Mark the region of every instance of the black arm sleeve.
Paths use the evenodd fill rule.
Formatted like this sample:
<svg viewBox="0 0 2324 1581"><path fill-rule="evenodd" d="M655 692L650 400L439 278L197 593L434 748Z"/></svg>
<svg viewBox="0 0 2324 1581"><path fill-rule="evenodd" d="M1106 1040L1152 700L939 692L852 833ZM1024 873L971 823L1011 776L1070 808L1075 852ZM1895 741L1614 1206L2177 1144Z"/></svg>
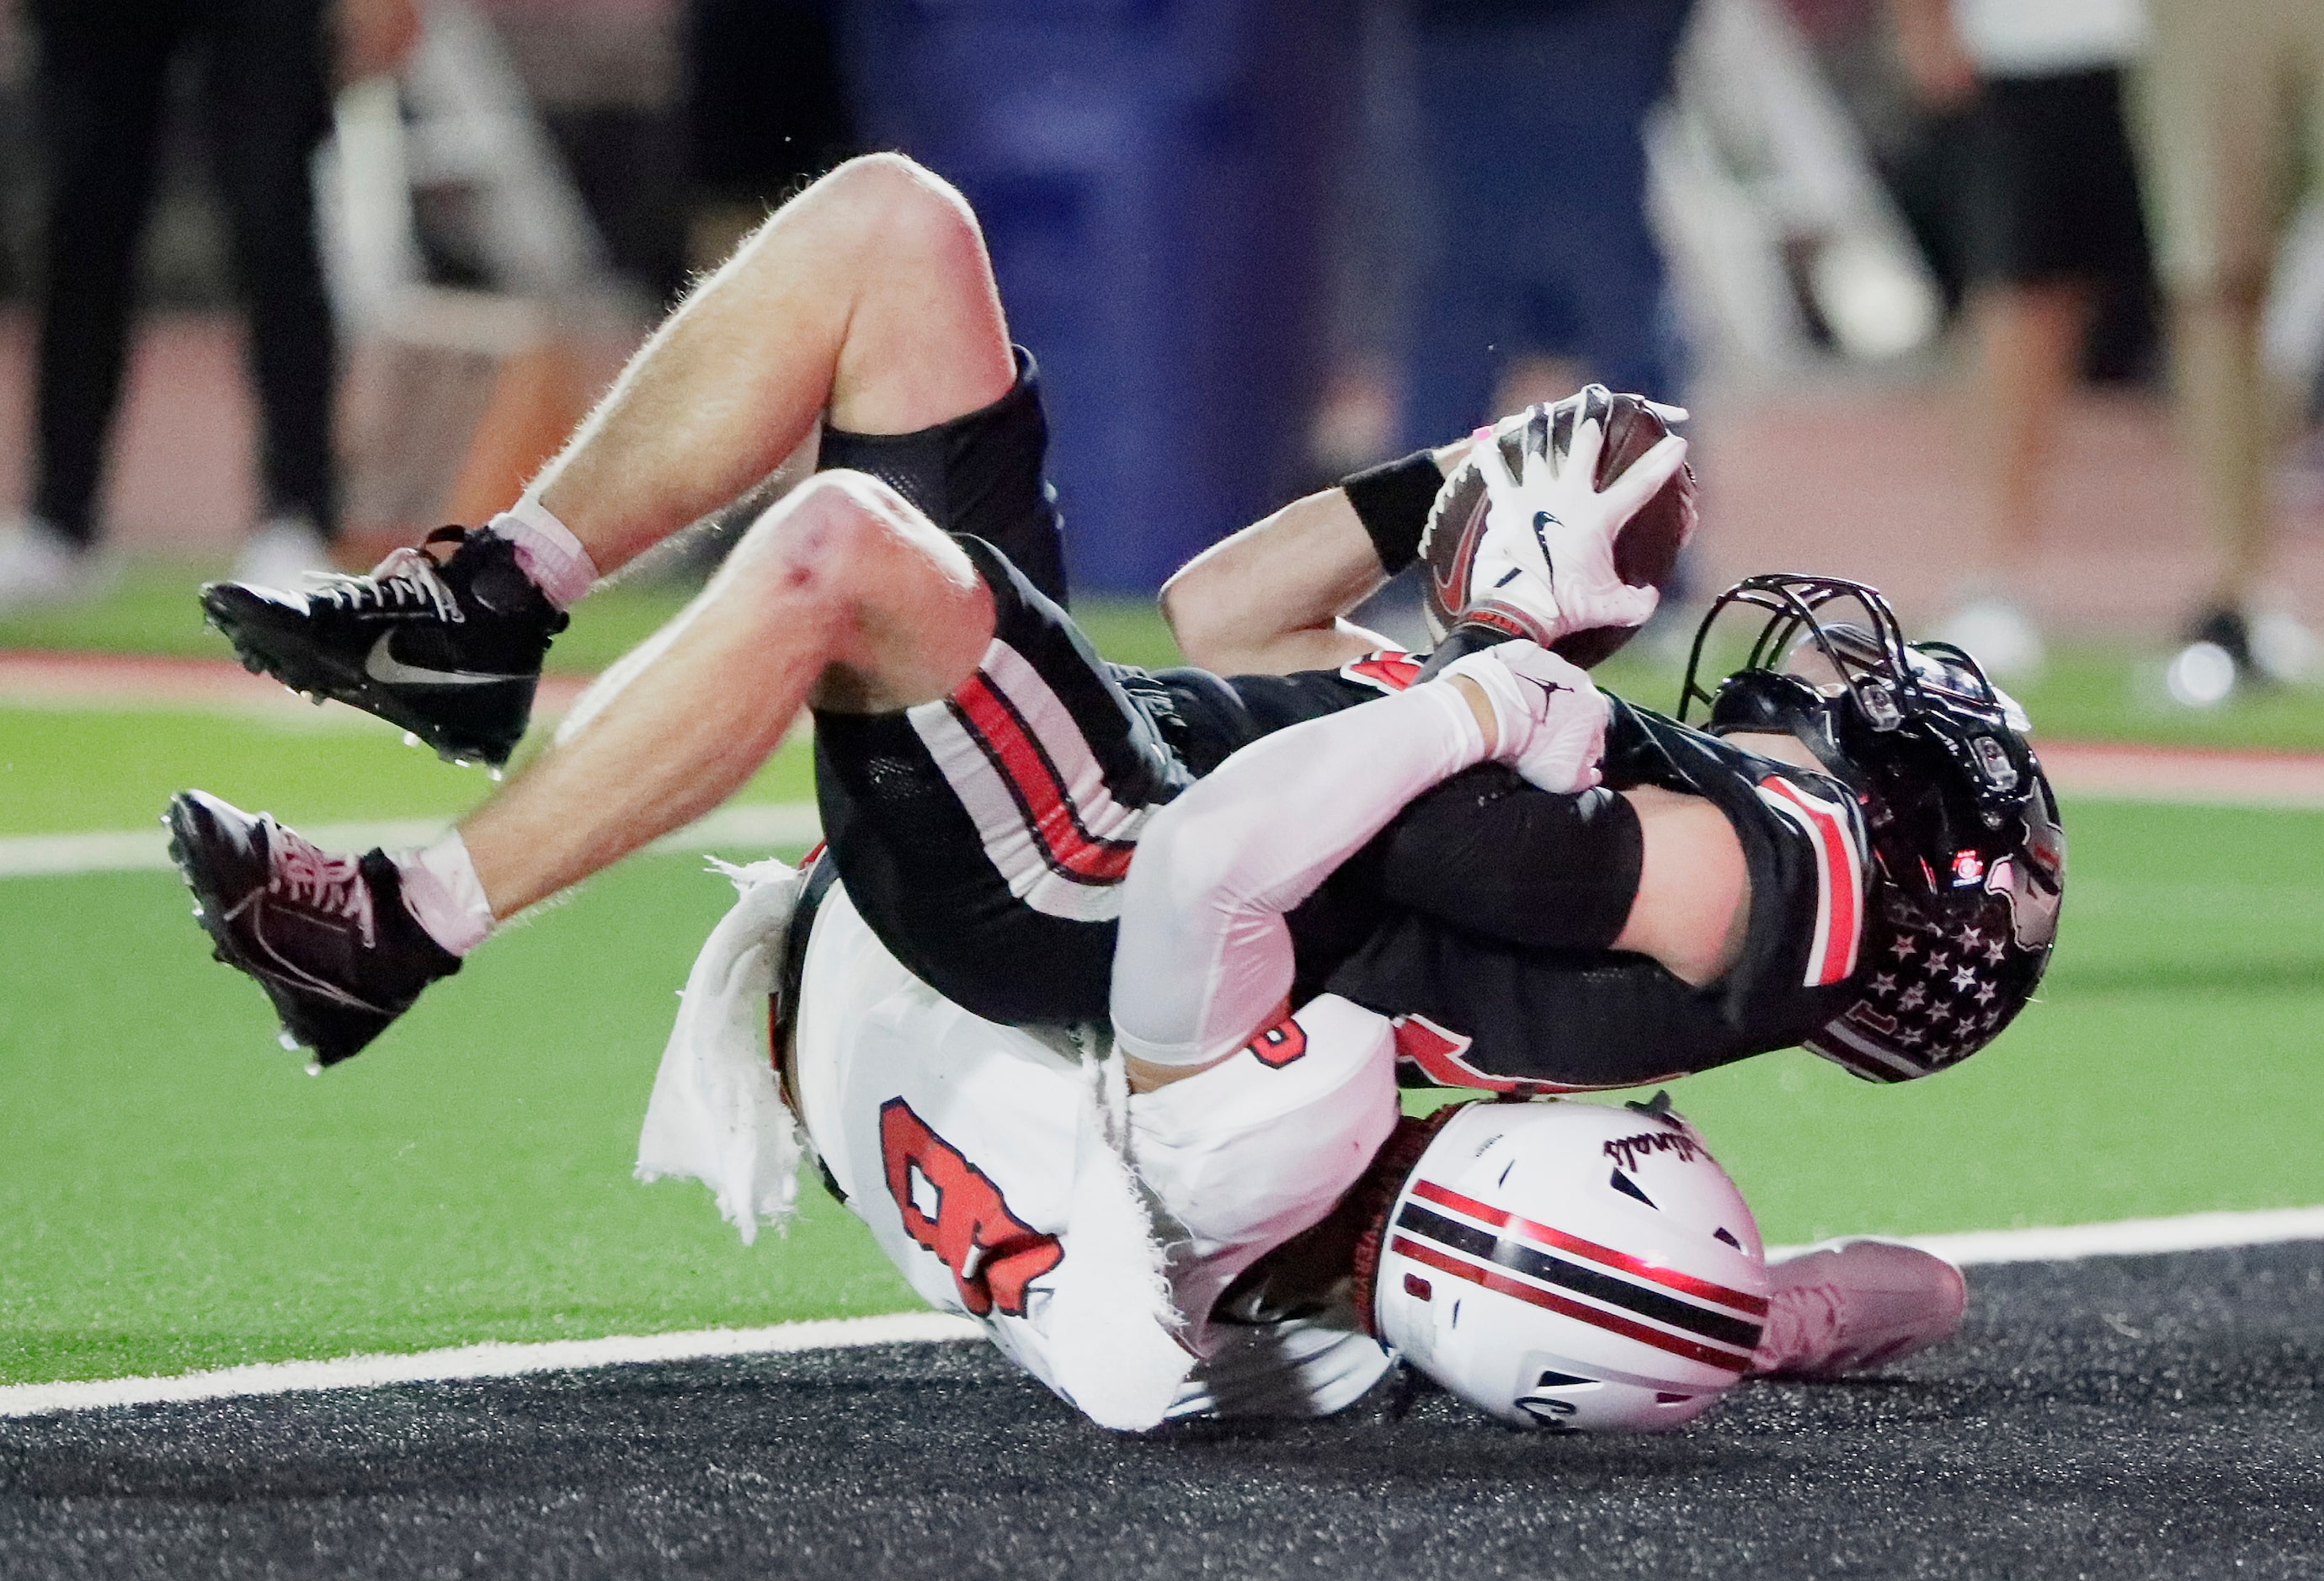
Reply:
<svg viewBox="0 0 2324 1581"><path fill-rule="evenodd" d="M1430 451L1424 450L1351 475L1342 484L1373 546L1383 569L1392 576L1414 562L1436 495L1444 482Z"/></svg>
<svg viewBox="0 0 2324 1581"><path fill-rule="evenodd" d="M1466 771L1413 802L1380 840L1379 878L1387 902L1522 948L1601 950L1610 947L1628 920L1641 875L1642 837L1636 813L1626 800L1606 788L1564 796L1538 790L1505 768L1490 764Z"/></svg>

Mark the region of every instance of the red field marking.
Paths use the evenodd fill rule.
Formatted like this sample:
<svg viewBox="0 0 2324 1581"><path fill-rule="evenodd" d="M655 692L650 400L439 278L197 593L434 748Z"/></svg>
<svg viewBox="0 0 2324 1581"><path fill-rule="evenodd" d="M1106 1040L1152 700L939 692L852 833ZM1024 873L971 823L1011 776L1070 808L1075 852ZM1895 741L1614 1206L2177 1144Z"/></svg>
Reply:
<svg viewBox="0 0 2324 1581"><path fill-rule="evenodd" d="M2209 802L2228 802L2324 807L2324 754L2182 749L2119 743L2042 741L2037 746L2043 768L2061 794Z"/></svg>

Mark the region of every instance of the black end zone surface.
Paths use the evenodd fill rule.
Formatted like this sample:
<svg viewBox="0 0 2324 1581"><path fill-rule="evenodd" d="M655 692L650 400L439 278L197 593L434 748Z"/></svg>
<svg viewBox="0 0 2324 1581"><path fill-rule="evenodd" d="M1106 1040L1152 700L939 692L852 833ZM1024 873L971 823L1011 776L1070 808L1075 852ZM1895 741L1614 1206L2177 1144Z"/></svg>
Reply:
<svg viewBox="0 0 2324 1581"><path fill-rule="evenodd" d="M1662 1439L1564 1439L1501 1430L1434 1393L1401 1399L1388 1390L1327 1423L1182 1429L1140 1441L1090 1429L983 1346L908 1347L0 1420L0 1576L765 1576L832 1577L1699 1576L2282 1576L2324 1574L2324 1245L2234 1252L1972 1270L1970 1323L1961 1343L1865 1381L1840 1385L1749 1384L1694 1427Z"/></svg>

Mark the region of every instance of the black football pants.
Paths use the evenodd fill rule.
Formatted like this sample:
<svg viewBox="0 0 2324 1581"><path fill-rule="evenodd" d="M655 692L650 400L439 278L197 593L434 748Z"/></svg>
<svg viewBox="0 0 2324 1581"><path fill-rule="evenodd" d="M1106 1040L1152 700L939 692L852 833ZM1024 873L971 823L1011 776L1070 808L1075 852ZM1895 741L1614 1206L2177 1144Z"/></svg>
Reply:
<svg viewBox="0 0 2324 1581"><path fill-rule="evenodd" d="M331 436L335 342L315 232L310 157L327 128L330 105L324 0L32 0L39 45L39 124L50 179L38 358L34 512L87 543L106 444L124 372L138 244L151 207L171 63L183 50L197 52L209 124L212 161L231 235L234 272L248 317L248 354L263 418L263 478L269 514L306 514L327 535L337 518Z"/></svg>

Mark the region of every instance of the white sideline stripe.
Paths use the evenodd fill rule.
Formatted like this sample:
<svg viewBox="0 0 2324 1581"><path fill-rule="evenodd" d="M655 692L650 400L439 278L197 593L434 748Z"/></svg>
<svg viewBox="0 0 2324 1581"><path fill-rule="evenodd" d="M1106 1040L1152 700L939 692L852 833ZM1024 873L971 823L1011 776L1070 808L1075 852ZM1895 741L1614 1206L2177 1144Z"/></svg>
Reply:
<svg viewBox="0 0 2324 1581"><path fill-rule="evenodd" d="M928 1343L977 1338L982 1331L973 1321L953 1315L925 1311L851 1319L804 1321L752 1328L712 1329L596 1339L533 1343L489 1343L411 1354L359 1356L327 1361L261 1364L180 1375L0 1386L0 1419L69 1411L369 1387L401 1383L511 1377L542 1372L901 1343Z"/></svg>
<svg viewBox="0 0 2324 1581"><path fill-rule="evenodd" d="M152 830L0 838L0 878L171 869L165 830ZM811 803L728 806L652 843L647 850L659 853L714 850L718 847L766 847L809 844L820 838L819 819ZM448 826L443 820L405 820L316 825L299 832L327 850L357 850L426 844Z"/></svg>
<svg viewBox="0 0 2324 1581"><path fill-rule="evenodd" d="M2073 1261L2099 1256L2156 1255L2324 1238L2324 1206L2266 1210L2223 1211L2059 1227L2043 1227L1894 1237L1964 1265L2047 1261ZM1809 1245L1767 1247L1770 1260L1809 1250Z"/></svg>
<svg viewBox="0 0 2324 1581"><path fill-rule="evenodd" d="M254 1365L189 1374L0 1386L0 1419L81 1410L388 1385L516 1376L540 1372L890 1344L961 1341L979 1337L982 1329L964 1317L926 1311L862 1318L805 1321L747 1329L726 1328L533 1344L490 1343L400 1356L362 1356L334 1360ZM2216 1212L2085 1225L1904 1237L1915 1245L1969 1265L2172 1253L2324 1238L2324 1207L2240 1212ZM1771 1258L1808 1248L1769 1247Z"/></svg>
<svg viewBox="0 0 2324 1581"><path fill-rule="evenodd" d="M2089 1257L2166 1254L2324 1238L2324 1206L2238 1212L2214 1212L2054 1227L1968 1232L1909 1238L1912 1244L1962 1264L2079 1260Z"/></svg>

